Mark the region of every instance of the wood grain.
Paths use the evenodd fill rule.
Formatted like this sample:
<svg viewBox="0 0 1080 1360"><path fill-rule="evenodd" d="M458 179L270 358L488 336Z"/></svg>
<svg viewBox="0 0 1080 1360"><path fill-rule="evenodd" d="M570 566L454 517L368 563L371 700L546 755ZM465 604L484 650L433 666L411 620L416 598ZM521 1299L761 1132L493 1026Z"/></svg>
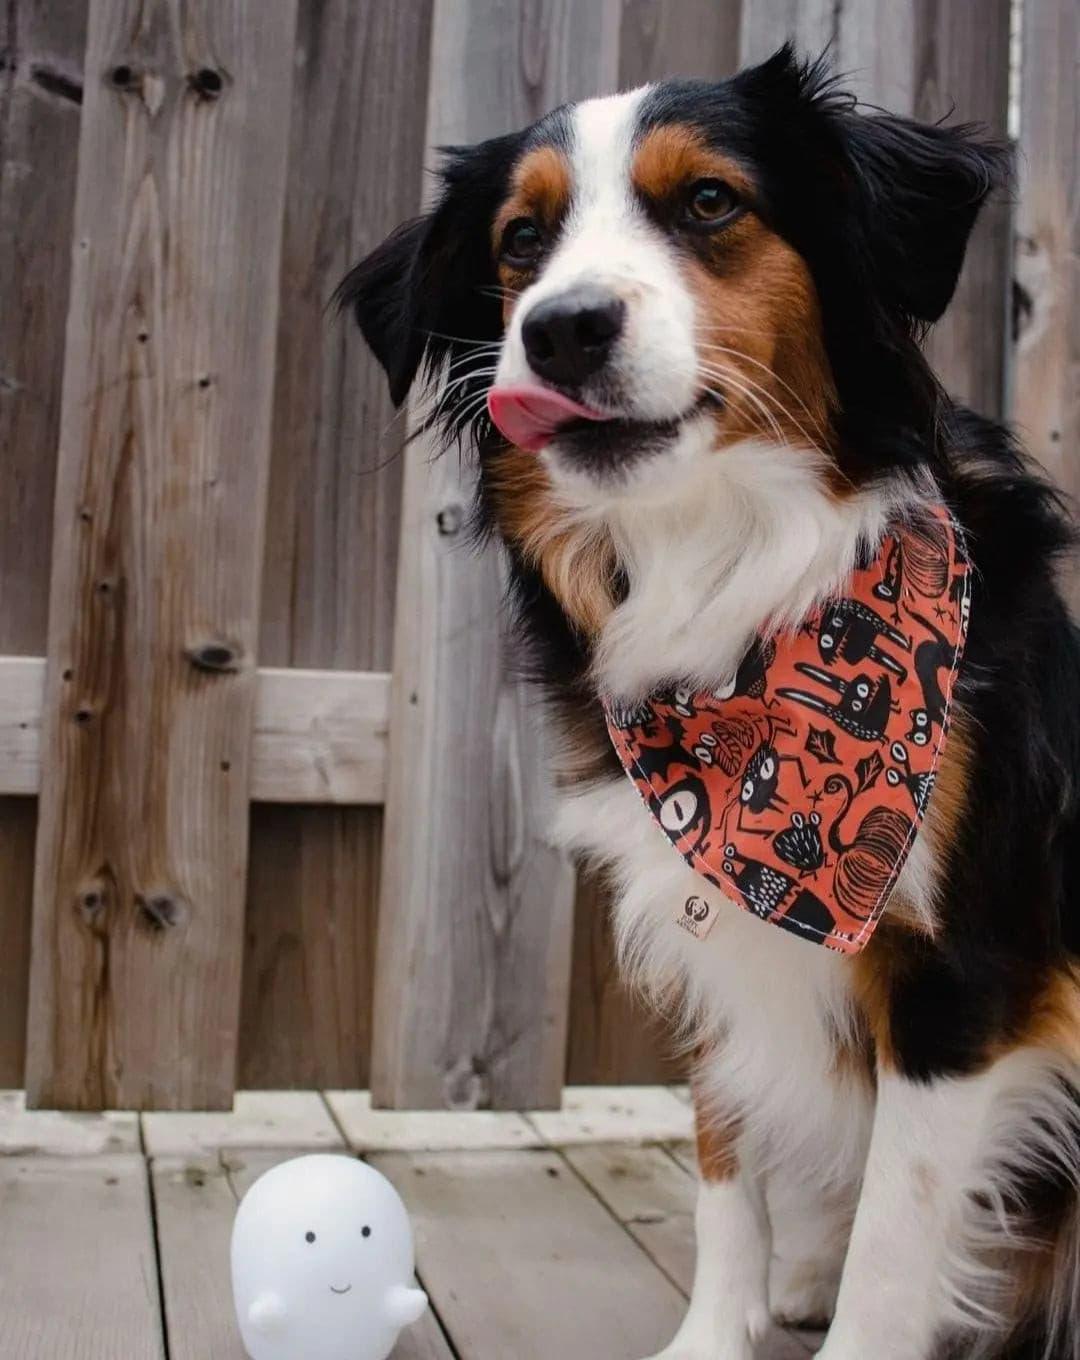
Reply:
<svg viewBox="0 0 1080 1360"><path fill-rule="evenodd" d="M250 795L254 801L329 804L382 804L386 779L389 690L389 675L382 673L260 668L257 673L253 718ZM40 785L43 706L46 664L42 657L0 657L0 794L37 794Z"/></svg>
<svg viewBox="0 0 1080 1360"><path fill-rule="evenodd" d="M932 122L948 116L954 120L982 122L993 137L1005 136L1008 92L1009 0L989 0L976 6L968 0L744 0L741 33L742 61L760 60L788 36L793 37L802 55L816 56L830 44L833 67L845 75L845 84L870 103ZM1006 194L986 208L973 235L965 267L951 307L928 341L928 352L946 387L956 398L994 416L1002 412L1010 216Z"/></svg>
<svg viewBox="0 0 1080 1360"><path fill-rule="evenodd" d="M74 273L67 329L51 587L42 792L36 863L27 1080L30 1102L80 1108L225 1106L232 1099L239 1008L255 636L269 444L277 291L296 0L156 0L91 0L75 217Z"/></svg>
<svg viewBox="0 0 1080 1360"><path fill-rule="evenodd" d="M838 20L848 0L742 0L742 14L740 30L740 66L764 61L786 41L792 39L801 55L815 57L838 38Z"/></svg>
<svg viewBox="0 0 1080 1360"><path fill-rule="evenodd" d="M589 1187L656 1264L687 1297L691 1291L695 1267L694 1212L697 1191L696 1176L662 1148L602 1143L565 1149L563 1155ZM821 1334L802 1330L786 1331L774 1325L755 1349L755 1360L803 1360L819 1348L825 1337Z"/></svg>
<svg viewBox="0 0 1080 1360"><path fill-rule="evenodd" d="M626 88L669 77L679 77L718 80L732 74L739 64L740 0L623 0L621 17L619 71L620 85Z"/></svg>
<svg viewBox="0 0 1080 1360"><path fill-rule="evenodd" d="M346 270L419 207L425 148L425 108L432 0L325 0L301 6L281 277L281 314L260 648L261 660L279 666L389 670L400 507L402 419L395 420L383 376L351 320L328 313L326 304ZM241 1081L260 1085L367 1085L373 958L382 822L380 809L253 809L241 1047Z"/></svg>
<svg viewBox="0 0 1080 1360"><path fill-rule="evenodd" d="M573 872L544 836L549 814L537 695L508 677L500 634L503 589L499 560L470 553L463 533L445 530L464 521L474 475L466 459L431 460L431 445L418 439L407 449L391 719L391 751L377 960L372 1090L377 1102L398 1107L517 1107L555 1103L562 1087L572 915ZM610 0L586 7L559 0L541 5L518 0L439 0L435 13L428 143L466 142L522 126L556 103L616 85L618 9Z"/></svg>
<svg viewBox="0 0 1080 1360"><path fill-rule="evenodd" d="M138 1155L119 1155L96 1158L0 1158L0 1209L5 1227L0 1239L0 1353L8 1360L160 1360L164 1357L152 1227L145 1166Z"/></svg>
<svg viewBox="0 0 1080 1360"><path fill-rule="evenodd" d="M915 58L912 113L921 120L972 121L983 124L989 136L1004 141L1007 132L1010 0L987 0L976 6L965 0L912 0ZM1003 410L1012 213L1009 192L997 194L985 207L972 234L962 274L950 307L928 340L927 352L950 395L985 414L1001 417Z"/></svg>
<svg viewBox="0 0 1080 1360"><path fill-rule="evenodd" d="M677 1080L685 1065L674 1055L672 1036L664 1030L664 1021L623 984L615 955L610 895L595 877L584 872L579 876L575 913L566 1081L569 1085L668 1082Z"/></svg>
<svg viewBox="0 0 1080 1360"><path fill-rule="evenodd" d="M1076 152L1080 141L1080 96L1076 74L1080 68L1080 15L1073 0L1026 0L1024 13L1020 177L1015 261L1016 281L1016 341L1013 359L1011 414L1027 444L1062 487L1080 497L1080 174ZM1072 602L1080 610L1080 579L1074 571L1071 581Z"/></svg>
<svg viewBox="0 0 1080 1360"><path fill-rule="evenodd" d="M681 1067L668 1056L662 1023L622 985L614 955L610 896L588 875L580 875L576 892L566 1075L568 1084L674 1081ZM738 0L624 0L621 18L619 62L620 85L626 89L645 82L679 76L721 79L738 66L740 11Z"/></svg>
<svg viewBox="0 0 1080 1360"><path fill-rule="evenodd" d="M45 0L15 0L0 11L0 435L4 475L0 485L0 654L42 654L45 648L53 501L77 155L86 17L84 4L57 5ZM26 800L0 797L0 873L4 881L0 916L0 1086L21 1086L23 1078L36 811Z"/></svg>
<svg viewBox="0 0 1080 1360"><path fill-rule="evenodd" d="M684 1299L555 1153L544 1152L485 1152L432 1154L383 1154L370 1160L394 1182L413 1218L419 1274L459 1355L473 1357L513 1356L515 1360L597 1360L635 1360L660 1350L673 1336L684 1309Z"/></svg>

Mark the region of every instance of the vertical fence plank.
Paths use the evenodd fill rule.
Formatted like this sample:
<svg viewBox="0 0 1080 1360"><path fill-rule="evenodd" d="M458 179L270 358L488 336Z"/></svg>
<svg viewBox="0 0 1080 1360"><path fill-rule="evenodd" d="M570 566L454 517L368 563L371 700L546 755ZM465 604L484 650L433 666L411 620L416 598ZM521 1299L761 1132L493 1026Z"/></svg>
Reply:
<svg viewBox="0 0 1080 1360"><path fill-rule="evenodd" d="M1007 134L1009 63L1010 0L986 0L975 6L968 0L920 0L916 5L916 34L913 113L927 122L946 118L983 123L991 135L1003 141ZM999 194L986 206L971 238L962 275L948 312L929 337L927 352L947 390L959 400L992 417L1002 415L1011 250L1011 207L1008 194Z"/></svg>
<svg viewBox="0 0 1080 1360"><path fill-rule="evenodd" d="M300 8L281 282L281 306L260 649L263 664L389 670L400 507L403 419L395 419L381 371L353 325L326 312L326 302L348 268L419 206L426 131L425 91L430 48L431 0L328 0ZM243 1087L367 1085L374 943L382 809L253 807L239 1079Z"/></svg>
<svg viewBox="0 0 1080 1360"><path fill-rule="evenodd" d="M45 645L53 498L62 370L86 20L82 2L59 7L44 0L17 0L0 12L0 459L0 654L43 654ZM0 1087L20 1087L23 1079L36 807L30 799L0 799L0 1055Z"/></svg>
<svg viewBox="0 0 1080 1360"><path fill-rule="evenodd" d="M372 1087L377 1102L399 1106L515 1106L553 1103L560 1095L564 1063L573 884L572 869L545 839L546 812L537 697L509 679L500 658L501 574L494 554L472 555L459 532L474 473L451 455L429 466L430 449L418 440L407 450L395 649L391 776L387 807L377 958ZM616 85L618 8L613 0L586 6L567 0L436 0L428 144L474 140L521 126L560 101Z"/></svg>
<svg viewBox="0 0 1080 1360"><path fill-rule="evenodd" d="M1016 247L1016 342L1012 380L1012 416L1032 451L1067 491L1080 497L1080 134L1080 19L1075 0L1027 0L1024 7L1020 182ZM1074 572L1071 583L1073 603L1080 609L1080 582Z"/></svg>
<svg viewBox="0 0 1080 1360"><path fill-rule="evenodd" d="M977 5L960 0L743 0L742 60L760 60L787 37L794 37L803 54L815 56L831 43L832 63L863 100L931 122L943 118L984 123L991 134L1004 139L1007 119L1010 0L988 0ZM1002 412L1010 214L1005 194L986 209L973 235L961 280L949 311L928 340L928 354L949 391L960 400L994 416Z"/></svg>
<svg viewBox="0 0 1080 1360"><path fill-rule="evenodd" d="M791 39L803 54L815 56L837 38L838 11L846 0L742 0L742 16L740 32L740 66L763 61L785 41Z"/></svg>
<svg viewBox="0 0 1080 1360"><path fill-rule="evenodd" d="M575 921L566 1078L569 1084L643 1082L673 1079L679 1070L668 1052L670 1044L658 1019L622 984L613 946L610 896L597 878L581 875L575 901ZM675 75L720 80L734 72L739 63L740 1L730 0L623 0L619 52L619 84L625 88Z"/></svg>
<svg viewBox="0 0 1080 1360"><path fill-rule="evenodd" d="M54 526L43 771L35 882L27 1080L30 1102L76 1107L227 1106L233 1089L239 1007L255 637L269 445L278 280L296 0L91 0Z"/></svg>
<svg viewBox="0 0 1080 1360"><path fill-rule="evenodd" d="M739 65L740 0L623 0L620 36L619 81L623 89L673 76L718 80L730 75Z"/></svg>

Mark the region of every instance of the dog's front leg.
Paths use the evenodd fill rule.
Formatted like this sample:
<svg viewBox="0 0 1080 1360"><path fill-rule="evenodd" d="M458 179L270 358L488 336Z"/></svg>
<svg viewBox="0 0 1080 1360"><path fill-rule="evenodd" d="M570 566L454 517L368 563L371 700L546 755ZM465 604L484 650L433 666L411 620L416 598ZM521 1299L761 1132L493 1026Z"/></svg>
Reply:
<svg viewBox="0 0 1080 1360"><path fill-rule="evenodd" d="M878 1099L866 1171L842 1278L834 1322L820 1360L928 1360L945 1316L947 1256L961 1217L995 1083L993 1069L983 1075L958 1079L909 1080L889 1070L879 1073Z"/></svg>
<svg viewBox="0 0 1080 1360"><path fill-rule="evenodd" d="M700 1181L696 1214L696 1265L690 1307L672 1344L652 1360L752 1360L754 1344L770 1326L767 1289L770 1239L762 1179L756 1169L750 1148L733 1127L709 1122L698 1108L698 1157Z"/></svg>

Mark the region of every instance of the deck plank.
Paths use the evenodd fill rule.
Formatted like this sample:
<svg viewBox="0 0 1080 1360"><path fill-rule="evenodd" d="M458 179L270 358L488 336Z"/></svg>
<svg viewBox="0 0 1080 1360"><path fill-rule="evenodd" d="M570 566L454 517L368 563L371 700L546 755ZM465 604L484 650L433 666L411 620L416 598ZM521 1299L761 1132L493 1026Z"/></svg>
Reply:
<svg viewBox="0 0 1080 1360"><path fill-rule="evenodd" d="M320 1094L309 1091L244 1091L236 1093L233 1110L228 1112L151 1112L143 1115L143 1131L146 1150L151 1157L192 1157L229 1148L282 1150L279 1160L292 1149L302 1148L308 1151L342 1151L342 1139Z"/></svg>
<svg viewBox="0 0 1080 1360"><path fill-rule="evenodd" d="M107 1112L103 1114L57 1111L27 1111L24 1091L0 1091L0 1155L7 1156L36 1154L89 1157L118 1153L139 1153L138 1115L125 1112Z"/></svg>
<svg viewBox="0 0 1080 1360"><path fill-rule="evenodd" d="M635 1147L622 1144L596 1144L565 1148L564 1156L609 1210L685 1295L690 1293L694 1268L694 1215L696 1188L694 1180L661 1148L653 1146Z"/></svg>
<svg viewBox="0 0 1080 1360"><path fill-rule="evenodd" d="M371 1159L397 1186L411 1212L416 1231L419 1272L458 1353L469 1360L511 1355L517 1360L596 1360L635 1360L659 1350L673 1335L685 1307L681 1295L554 1152L497 1151L480 1153L382 1154Z"/></svg>
<svg viewBox="0 0 1080 1360"><path fill-rule="evenodd" d="M535 1129L521 1114L507 1111L401 1111L372 1108L370 1092L360 1091L326 1091L325 1096L331 1110L353 1149L363 1154L388 1151L414 1152L456 1150L485 1150L539 1147L544 1142Z"/></svg>
<svg viewBox="0 0 1080 1360"><path fill-rule="evenodd" d="M237 1203L260 1175L278 1163L311 1150L303 1149L241 1150L183 1158L163 1158L154 1162L153 1175L163 1282L170 1340L170 1360L245 1360L236 1324L230 1284L229 1245ZM454 1360L435 1317L429 1312L419 1323L404 1332L391 1360Z"/></svg>
<svg viewBox="0 0 1080 1360"><path fill-rule="evenodd" d="M695 1257L694 1220L696 1185L693 1160L683 1163L661 1147L628 1145L619 1143L566 1147L562 1153L608 1209L686 1296L692 1287ZM809 1350L816 1350L822 1339L815 1334L783 1331L776 1327L758 1348L757 1360L804 1360Z"/></svg>
<svg viewBox="0 0 1080 1360"><path fill-rule="evenodd" d="M137 1156L114 1155L102 1158L0 1158L0 1296L0 1354L7 1360L162 1360L163 1350L151 1217L144 1162Z"/></svg>
<svg viewBox="0 0 1080 1360"><path fill-rule="evenodd" d="M600 1142L649 1143L688 1139L693 1133L693 1111L666 1086L595 1086L564 1088L560 1110L531 1111L526 1116L545 1141L553 1146Z"/></svg>

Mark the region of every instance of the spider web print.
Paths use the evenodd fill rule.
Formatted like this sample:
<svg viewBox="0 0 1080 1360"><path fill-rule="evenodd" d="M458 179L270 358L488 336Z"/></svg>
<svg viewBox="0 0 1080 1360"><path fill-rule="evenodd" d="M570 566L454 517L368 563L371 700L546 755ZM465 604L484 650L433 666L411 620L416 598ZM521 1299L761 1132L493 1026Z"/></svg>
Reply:
<svg viewBox="0 0 1080 1360"><path fill-rule="evenodd" d="M873 561L856 568L845 592L808 617L797 630L757 639L729 685L714 691L672 690L631 709L605 705L609 734L624 767L663 834L694 870L739 908L842 953L854 954L866 945L886 905L921 825L948 734L951 697L963 649L970 608L971 571L960 531L943 504L890 532Z"/></svg>

